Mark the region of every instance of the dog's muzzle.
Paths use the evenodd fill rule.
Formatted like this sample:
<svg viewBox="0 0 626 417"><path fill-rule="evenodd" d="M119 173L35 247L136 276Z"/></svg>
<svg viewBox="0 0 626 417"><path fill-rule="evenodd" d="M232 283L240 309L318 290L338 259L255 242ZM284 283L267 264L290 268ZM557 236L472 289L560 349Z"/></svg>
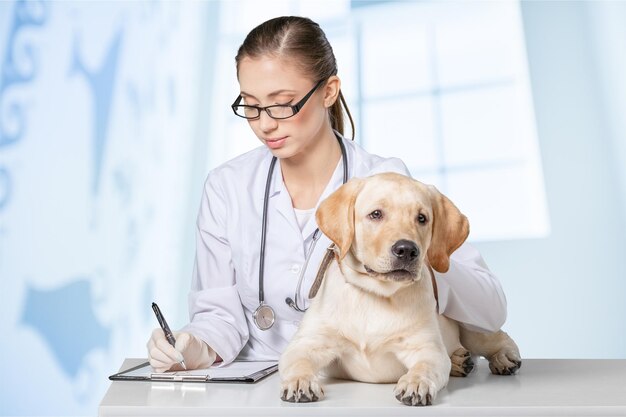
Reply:
<svg viewBox="0 0 626 417"><path fill-rule="evenodd" d="M372 276L376 276L385 280L398 281L404 281L416 279L419 269L417 264L419 260L420 251L416 244L412 241L403 239L398 241L392 246L391 251L392 256L391 263L391 269L384 272L374 270L366 265L364 265L366 272Z"/></svg>

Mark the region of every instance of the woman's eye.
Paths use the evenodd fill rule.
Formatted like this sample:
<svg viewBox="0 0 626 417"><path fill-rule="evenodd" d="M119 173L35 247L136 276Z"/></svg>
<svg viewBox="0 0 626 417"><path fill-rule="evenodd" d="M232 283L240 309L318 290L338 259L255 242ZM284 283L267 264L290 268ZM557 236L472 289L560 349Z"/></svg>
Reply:
<svg viewBox="0 0 626 417"><path fill-rule="evenodd" d="M419 214L417 218L418 222L421 224L426 224L427 221L427 217L423 214Z"/></svg>
<svg viewBox="0 0 626 417"><path fill-rule="evenodd" d="M379 210L375 210L369 214L370 219L377 220L382 218L382 212Z"/></svg>

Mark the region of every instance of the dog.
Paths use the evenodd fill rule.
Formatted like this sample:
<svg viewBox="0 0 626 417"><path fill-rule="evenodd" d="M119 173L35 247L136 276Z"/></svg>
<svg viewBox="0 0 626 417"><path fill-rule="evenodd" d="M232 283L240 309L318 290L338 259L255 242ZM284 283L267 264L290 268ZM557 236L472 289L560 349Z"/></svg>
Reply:
<svg viewBox="0 0 626 417"><path fill-rule="evenodd" d="M279 359L281 399L290 402L310 402L322 399L324 394L319 375L322 370L326 376L372 383L395 383L394 396L405 405L431 405L438 392L447 385L450 376L466 376L473 368L472 354L487 357L492 374L514 374L522 364L517 344L504 332L482 333L468 330L456 322L437 313L431 267L438 272L446 272L449 267L449 257L465 240L470 232L468 220L453 203L433 186L428 186L406 176L393 173L383 173L360 179L354 177L321 203L316 213L316 219L321 231L335 244L309 295L312 300L298 330Z"/></svg>

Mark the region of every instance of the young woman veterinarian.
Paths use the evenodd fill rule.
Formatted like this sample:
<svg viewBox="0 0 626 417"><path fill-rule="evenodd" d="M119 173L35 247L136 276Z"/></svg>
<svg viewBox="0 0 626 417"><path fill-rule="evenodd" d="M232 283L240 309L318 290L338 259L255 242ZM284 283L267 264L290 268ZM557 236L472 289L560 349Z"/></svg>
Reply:
<svg viewBox="0 0 626 417"><path fill-rule="evenodd" d="M249 33L237 53L236 64L240 93L232 105L235 115L246 119L262 145L212 170L206 180L197 221L195 262L189 299L190 323L175 334L176 347L168 343L161 328L156 328L148 342L149 361L157 371L180 368L182 359L188 369L206 367L219 360L228 363L237 358L256 360L277 360L296 330L308 304L307 295L325 251L331 241L317 229L314 213L319 203L350 178L388 171L410 175L402 160L369 154L351 140L344 138L344 111L352 121L342 94L333 50L321 28L313 21L300 17L279 17L261 24ZM489 270L478 252L465 243L452 255L449 272L442 274L435 272L439 312L474 329L497 331L506 319L506 300L499 282Z"/></svg>

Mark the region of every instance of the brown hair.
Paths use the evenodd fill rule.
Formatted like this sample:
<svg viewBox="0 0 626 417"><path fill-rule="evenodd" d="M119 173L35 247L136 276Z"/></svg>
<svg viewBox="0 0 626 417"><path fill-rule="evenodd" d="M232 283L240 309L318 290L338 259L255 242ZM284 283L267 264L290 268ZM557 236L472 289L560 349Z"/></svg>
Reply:
<svg viewBox="0 0 626 417"><path fill-rule="evenodd" d="M337 74L337 64L332 48L320 26L310 19L296 16L284 16L268 20L256 27L248 34L240 47L236 56L237 74L239 70L239 65L242 59L246 57L254 58L269 54L277 56L290 58L293 62L316 82L330 77ZM355 133L354 123L346 102L340 89L338 98L329 110L329 114L332 128L344 135L344 109L349 119L352 131L352 140Z"/></svg>

